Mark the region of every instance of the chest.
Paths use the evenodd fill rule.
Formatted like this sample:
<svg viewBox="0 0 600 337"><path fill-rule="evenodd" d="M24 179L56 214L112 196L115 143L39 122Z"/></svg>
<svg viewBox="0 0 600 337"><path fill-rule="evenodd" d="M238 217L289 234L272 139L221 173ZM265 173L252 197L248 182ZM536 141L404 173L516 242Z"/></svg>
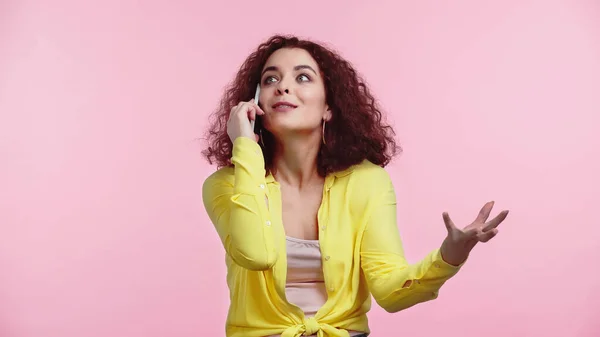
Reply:
<svg viewBox="0 0 600 337"><path fill-rule="evenodd" d="M307 240L318 240L318 214L323 198L323 190L322 186L316 186L303 191L299 191L292 189L281 188L281 208L283 227L287 236Z"/></svg>

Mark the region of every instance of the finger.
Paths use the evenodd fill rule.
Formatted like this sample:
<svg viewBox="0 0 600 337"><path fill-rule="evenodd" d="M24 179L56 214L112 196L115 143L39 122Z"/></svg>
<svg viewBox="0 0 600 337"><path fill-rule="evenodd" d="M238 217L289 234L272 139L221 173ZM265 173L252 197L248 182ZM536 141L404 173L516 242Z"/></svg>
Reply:
<svg viewBox="0 0 600 337"><path fill-rule="evenodd" d="M241 105L244 102L239 102L239 103L231 107L230 112L229 118L230 118L235 115L235 114L239 109Z"/></svg>
<svg viewBox="0 0 600 337"><path fill-rule="evenodd" d="M463 232L466 237L469 238L474 238L482 232L476 227L467 230Z"/></svg>
<svg viewBox="0 0 600 337"><path fill-rule="evenodd" d="M255 115L265 115L265 113L259 105L257 104L252 103L252 105L251 105L254 110Z"/></svg>
<svg viewBox="0 0 600 337"><path fill-rule="evenodd" d="M486 232L496 228L497 227L504 221L507 216L509 212L508 210L504 210L494 218L484 225L486 226L483 227L483 231Z"/></svg>
<svg viewBox="0 0 600 337"><path fill-rule="evenodd" d="M230 120L238 106L236 105L232 107L231 106L230 112L228 118L228 120Z"/></svg>
<svg viewBox="0 0 600 337"><path fill-rule="evenodd" d="M259 116L260 115L265 115L265 113L263 109L257 104L255 104L256 107L258 111Z"/></svg>
<svg viewBox="0 0 600 337"><path fill-rule="evenodd" d="M481 242L487 242L497 235L498 231L499 230L495 228L491 230L490 230L479 235L477 237L480 243Z"/></svg>
<svg viewBox="0 0 600 337"><path fill-rule="evenodd" d="M256 116L258 112L258 110L255 104L249 104L246 106L247 110L247 118L249 118L249 120L256 120Z"/></svg>
<svg viewBox="0 0 600 337"><path fill-rule="evenodd" d="M494 201L489 201L491 202L487 202L481 209L476 219L475 218L475 222L479 222L484 223L488 218L493 207L494 203Z"/></svg>
<svg viewBox="0 0 600 337"><path fill-rule="evenodd" d="M442 214L445 225L448 231L449 232L450 232L456 229L456 227L452 220L447 212L443 212L443 214Z"/></svg>
<svg viewBox="0 0 600 337"><path fill-rule="evenodd" d="M254 99L249 100L251 101L246 102L242 102L237 106L244 106L248 108L248 109L252 108L256 109L258 114L264 114L264 112L260 106L258 104L254 103Z"/></svg>
<svg viewBox="0 0 600 337"><path fill-rule="evenodd" d="M253 118L253 114L249 111L251 111L255 110L254 106L252 103L248 102L241 102L234 108L236 109L232 111L232 115L237 115L235 116L242 119L245 118L247 119L251 117Z"/></svg>
<svg viewBox="0 0 600 337"><path fill-rule="evenodd" d="M262 115L266 114L265 113L262 109L258 104L256 104L254 99L253 99L249 102L256 110L256 114Z"/></svg>

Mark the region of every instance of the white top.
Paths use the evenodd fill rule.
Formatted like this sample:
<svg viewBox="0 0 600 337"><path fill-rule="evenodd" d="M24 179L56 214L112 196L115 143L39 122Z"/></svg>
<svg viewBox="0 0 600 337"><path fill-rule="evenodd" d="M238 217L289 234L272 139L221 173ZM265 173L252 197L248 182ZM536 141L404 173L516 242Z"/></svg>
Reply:
<svg viewBox="0 0 600 337"><path fill-rule="evenodd" d="M328 299L324 280L320 247L318 240L308 240L293 238L294 237L286 237L287 257L287 265L286 295L288 302L297 306L303 310L306 317L314 317L319 308L323 306ZM349 331L350 336L354 336L362 334L363 332ZM269 337L279 337L277 335Z"/></svg>

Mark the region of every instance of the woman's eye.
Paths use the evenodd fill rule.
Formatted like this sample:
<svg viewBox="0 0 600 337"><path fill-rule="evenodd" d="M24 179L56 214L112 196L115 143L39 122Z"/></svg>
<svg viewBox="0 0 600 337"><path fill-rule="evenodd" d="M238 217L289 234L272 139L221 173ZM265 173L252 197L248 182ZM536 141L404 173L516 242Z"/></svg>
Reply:
<svg viewBox="0 0 600 337"><path fill-rule="evenodd" d="M277 82L277 78L273 76L267 76L263 81L264 84L271 84ZM297 77L297 81L300 82L307 82L311 81L311 79L308 75L304 74L302 74Z"/></svg>
<svg viewBox="0 0 600 337"><path fill-rule="evenodd" d="M276 79L272 76L268 76L270 77L265 78L263 82L266 84L268 84L273 83Z"/></svg>
<svg viewBox="0 0 600 337"><path fill-rule="evenodd" d="M303 74L299 76L298 75L298 80L302 82L310 81L310 79L307 75Z"/></svg>

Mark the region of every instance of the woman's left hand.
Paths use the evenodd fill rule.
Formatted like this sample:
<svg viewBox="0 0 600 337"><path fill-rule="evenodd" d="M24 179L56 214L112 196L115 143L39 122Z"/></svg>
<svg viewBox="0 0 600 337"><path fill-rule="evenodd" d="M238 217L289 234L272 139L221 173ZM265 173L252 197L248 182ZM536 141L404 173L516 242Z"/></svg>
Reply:
<svg viewBox="0 0 600 337"><path fill-rule="evenodd" d="M493 201L485 204L474 221L463 229L457 228L449 216L447 212L443 212L443 219L447 229L448 234L441 247L441 252L443 260L452 265L458 266L468 259L469 254L478 242L487 242L497 235L498 231L497 227L504 221L508 214L508 210L503 211L490 221L487 221L494 204Z"/></svg>

